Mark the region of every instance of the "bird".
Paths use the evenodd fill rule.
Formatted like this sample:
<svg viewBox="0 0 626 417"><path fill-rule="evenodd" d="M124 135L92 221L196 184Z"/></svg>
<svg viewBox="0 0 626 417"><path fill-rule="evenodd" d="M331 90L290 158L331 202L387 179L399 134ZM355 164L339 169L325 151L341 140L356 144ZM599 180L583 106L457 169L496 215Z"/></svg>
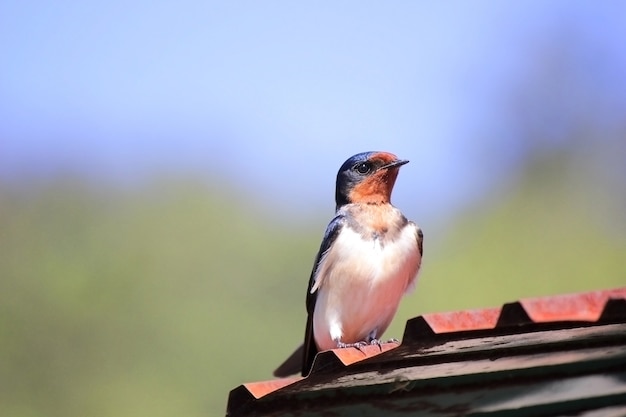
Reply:
<svg viewBox="0 0 626 417"><path fill-rule="evenodd" d="M381 344L380 338L391 322L398 308L401 298L415 287L423 253L423 232L414 222L407 220L400 210L391 204L391 194L401 166L409 163L388 152L372 151L355 154L342 163L337 174L335 196L335 215L327 226L311 272L306 295L307 318L304 343L272 373L277 377L286 377L300 372L302 376L308 376L315 356L320 351L338 348L362 347L367 344Z"/></svg>

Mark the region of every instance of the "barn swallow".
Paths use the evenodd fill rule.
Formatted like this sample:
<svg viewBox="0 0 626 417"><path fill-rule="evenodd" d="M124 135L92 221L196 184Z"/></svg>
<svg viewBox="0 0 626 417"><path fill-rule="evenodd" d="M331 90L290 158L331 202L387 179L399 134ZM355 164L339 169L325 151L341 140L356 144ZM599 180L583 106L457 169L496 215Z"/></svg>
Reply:
<svg viewBox="0 0 626 417"><path fill-rule="evenodd" d="M344 162L337 174L335 199L336 203L335 216L328 225L314 263L306 295L307 319L304 344L289 357L273 374L279 378L299 372L305 377L309 372L315 356L318 352L335 348L360 347L366 344L380 344L379 339L392 321L402 296L414 287L421 262L423 235L419 227L404 216L390 201L392 190L401 166L409 162L386 152L365 152L354 155Z"/></svg>

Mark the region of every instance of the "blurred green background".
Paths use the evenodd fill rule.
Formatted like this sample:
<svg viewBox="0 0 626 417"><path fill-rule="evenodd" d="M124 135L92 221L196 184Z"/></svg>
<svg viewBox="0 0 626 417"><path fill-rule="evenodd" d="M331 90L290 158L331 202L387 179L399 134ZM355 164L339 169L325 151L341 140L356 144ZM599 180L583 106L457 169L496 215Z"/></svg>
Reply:
<svg viewBox="0 0 626 417"><path fill-rule="evenodd" d="M555 1L548 12L538 4L506 10L484 1L462 14L419 5L414 14L386 10L382 33L367 25L334 50L333 39L323 41L331 56L339 59L309 72L310 89L289 93L292 84L250 95L236 83L261 84L271 71L231 80L222 102L239 108L231 114L235 122L255 112L237 138L200 136L188 159L167 159L189 143L159 131L168 119L174 132L191 133L180 114L207 104L201 101L174 99L147 94L168 87L160 77L127 80L128 84L102 84L113 91L110 106L123 108L116 117L95 92L103 74L61 85L77 107L70 111L64 94L49 94L58 84L17 67L8 69L0 85L0 255L0 416L17 417L223 415L229 390L245 382L270 379L272 370L303 341L305 291L314 257L333 208L333 183L337 168L350 154L372 149L388 150L412 161L400 173L393 201L425 230L424 261L416 291L405 298L387 337L402 337L405 320L423 313L498 306L521 298L626 286L626 98L623 8L603 8L606 21L590 19L599 8ZM402 59L382 70L416 101L368 88L377 81L379 59L370 55L370 40L388 32L404 47L430 43L436 52L476 59L477 73L458 72L452 80L436 74L451 63L417 57L407 76L395 77ZM326 31L305 14L268 14L267 18L305 23L304 29L280 22L286 34L315 39ZM34 49L37 58L56 55L29 38L16 36L0 43L18 63ZM355 76L351 66L344 79L331 77L343 64L342 58L374 67L353 89L340 87ZM449 38L430 38L413 27L421 11L431 18ZM447 142L437 129L418 130L435 120L464 126ZM465 41L475 33L506 34L499 47ZM265 67L279 72L294 59L279 46L263 52L283 59ZM107 44L108 24L117 22L113 7L91 35ZM244 56L256 54L257 46L234 42L219 56L227 60L230 49ZM236 101L253 102L268 91L289 111L275 110L269 100L251 108ZM131 107L144 92L148 101L168 104L163 112ZM423 91L413 87L419 81L451 84L450 91ZM71 22L91 23L68 5L61 13ZM341 9L334 31L352 21L354 11ZM163 35L161 24L152 29L139 26L137 36ZM0 26L17 31L27 11ZM178 75L180 62L167 57L159 63ZM339 136L324 137L314 130L327 123ZM161 41L169 52L184 50L189 44ZM343 139L344 132L373 132L363 139ZM58 65L86 65L80 53ZM157 130L143 130L123 121L137 119ZM350 109L375 102L374 110L351 114ZM378 12L358 10L357 23L367 15L377 22ZM459 108L449 108L436 101L446 94ZM178 26L197 17L189 10L179 16ZM498 80L492 79L490 70L504 60ZM290 125L283 137L267 126ZM231 28L224 22L223 33L235 34L248 26ZM104 63L133 58L134 49ZM149 73L154 64L149 59L136 67ZM293 117L306 125L293 136ZM465 26L444 25L452 15ZM253 28L242 31L251 39L261 35ZM185 91L207 93L202 84ZM203 114L194 114L195 124L204 125ZM398 20L408 27L406 34L394 25ZM250 11L247 22L263 21ZM227 71L241 69L218 60ZM43 15L36 23L57 22ZM317 101L318 85L327 87ZM37 59L24 68L41 67ZM11 16L7 4L0 15ZM512 46L525 45L523 55ZM417 107L397 113L409 103ZM294 78L306 69L295 68ZM418 73L426 65L432 72Z"/></svg>
<svg viewBox="0 0 626 417"><path fill-rule="evenodd" d="M44 184L3 187L0 196L0 276L0 340L0 416L218 415L224 411L228 391L243 382L269 379L275 366L300 343L303 336L305 286L327 217L304 218L286 224L266 211L253 211L242 190L218 188L191 180L159 181L129 192L81 182L70 178L58 178ZM524 297L617 287L626 284L626 243L623 218L624 191L588 182L586 156L559 152L541 156L523 169L518 178L439 228L440 237L426 224L424 265L416 292L406 298L387 336L401 337L405 320L421 313L493 306ZM398 181L412 181L407 168Z"/></svg>

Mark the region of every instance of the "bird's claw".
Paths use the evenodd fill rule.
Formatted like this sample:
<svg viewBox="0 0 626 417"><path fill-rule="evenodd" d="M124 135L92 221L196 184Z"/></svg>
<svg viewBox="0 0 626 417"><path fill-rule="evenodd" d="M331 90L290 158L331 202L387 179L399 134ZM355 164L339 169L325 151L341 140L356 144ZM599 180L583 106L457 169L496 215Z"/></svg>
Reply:
<svg viewBox="0 0 626 417"><path fill-rule="evenodd" d="M382 345L385 343L399 343L398 339L392 338L384 342L379 339L373 338L368 341L361 341L353 343L349 343L337 342L337 348L357 348L360 352L362 348L368 345L377 346L382 352Z"/></svg>
<svg viewBox="0 0 626 417"><path fill-rule="evenodd" d="M381 340L374 338L372 338L369 343L370 345L374 345L378 346L380 351L382 351L382 344L385 342L381 342Z"/></svg>
<svg viewBox="0 0 626 417"><path fill-rule="evenodd" d="M362 341L354 343L348 343L338 342L337 345L338 348L355 348L359 350L360 351L362 347L366 346L367 344L366 342Z"/></svg>
<svg viewBox="0 0 626 417"><path fill-rule="evenodd" d="M369 344L378 346L381 351L382 351L382 345L386 343L393 343L400 344L400 343L397 339L393 338L391 338L386 341L382 341L379 339L374 338L370 340Z"/></svg>

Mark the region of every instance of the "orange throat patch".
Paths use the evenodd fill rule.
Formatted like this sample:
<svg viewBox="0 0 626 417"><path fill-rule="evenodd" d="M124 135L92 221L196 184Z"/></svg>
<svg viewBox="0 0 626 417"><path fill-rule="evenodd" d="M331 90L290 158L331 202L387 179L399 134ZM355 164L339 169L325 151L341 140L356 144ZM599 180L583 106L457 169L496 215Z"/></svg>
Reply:
<svg viewBox="0 0 626 417"><path fill-rule="evenodd" d="M385 204L390 203L391 193L399 171L398 167L380 170L364 180L353 188L350 193L349 198L352 203L381 204Z"/></svg>

